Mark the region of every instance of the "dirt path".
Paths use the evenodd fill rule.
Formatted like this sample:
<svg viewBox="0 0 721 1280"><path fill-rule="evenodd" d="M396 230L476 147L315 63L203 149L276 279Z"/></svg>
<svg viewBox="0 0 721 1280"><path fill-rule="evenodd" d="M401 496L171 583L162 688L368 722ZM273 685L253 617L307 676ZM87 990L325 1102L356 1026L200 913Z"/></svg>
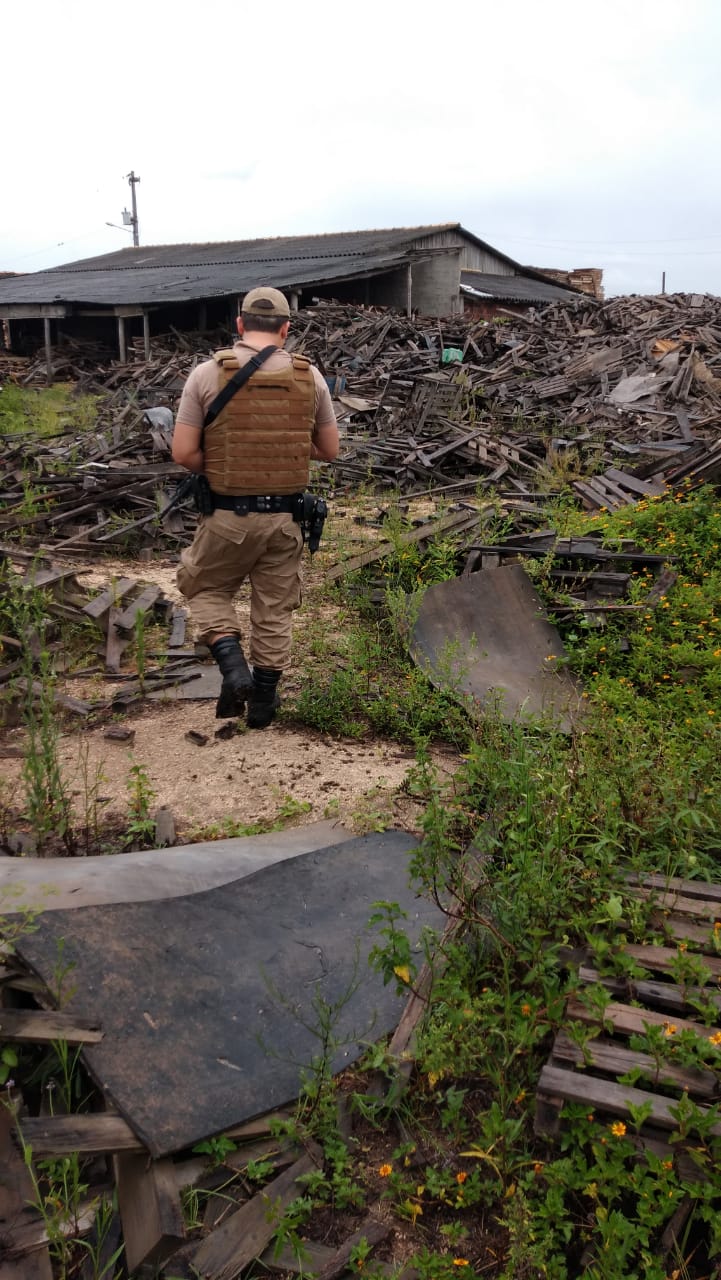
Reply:
<svg viewBox="0 0 721 1280"><path fill-rule="evenodd" d="M214 701L183 700L169 705L148 702L119 721L133 736L124 742L106 737L107 723L90 729L84 723L69 725L59 741L59 760L81 824L91 815L94 797L98 797L101 819L129 814L133 766L140 766L152 791L151 810L166 806L175 821L179 841L188 842L224 834L228 822L240 826L281 821L291 825L335 817L357 832L388 826L417 828L420 809L403 787L415 759L413 753L393 742L340 740L312 732L300 732L278 721L263 732L244 730L225 740L215 736L222 722L215 719ZM79 582L87 589L103 589L114 577L129 576L157 583L168 598L178 602L174 562L103 561L89 566L76 565ZM16 796L22 789L22 760L5 758L1 766L7 795ZM317 625L315 610L298 616L296 653L302 646L302 628ZM23 729L0 731L0 740L11 746L23 746ZM439 769L450 772L458 759L452 751L435 753ZM80 697L105 693L102 687L86 690L74 681L69 691ZM295 684L303 673L297 669L288 673L287 685ZM188 738L189 732L206 738L204 746Z"/></svg>

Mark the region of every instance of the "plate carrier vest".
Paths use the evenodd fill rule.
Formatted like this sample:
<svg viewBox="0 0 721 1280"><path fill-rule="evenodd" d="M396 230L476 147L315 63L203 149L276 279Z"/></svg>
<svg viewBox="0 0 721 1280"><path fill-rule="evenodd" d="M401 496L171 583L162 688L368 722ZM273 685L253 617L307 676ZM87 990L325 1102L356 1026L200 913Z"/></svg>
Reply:
<svg viewBox="0 0 721 1280"><path fill-rule="evenodd" d="M212 490L218 494L239 496L268 494L285 495L301 492L308 485L311 441L315 418L315 387L309 359L293 354L287 368L271 372L261 366L235 394L204 432L204 471ZM219 370L219 393L240 366L233 350L222 350L213 355Z"/></svg>

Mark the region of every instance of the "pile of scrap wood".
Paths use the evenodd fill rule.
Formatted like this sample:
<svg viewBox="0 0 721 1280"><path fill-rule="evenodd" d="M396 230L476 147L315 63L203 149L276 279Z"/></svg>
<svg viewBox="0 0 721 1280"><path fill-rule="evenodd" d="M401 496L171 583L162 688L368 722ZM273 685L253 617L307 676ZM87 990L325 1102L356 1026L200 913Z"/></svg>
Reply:
<svg viewBox="0 0 721 1280"><path fill-rule="evenodd" d="M0 723L11 724L20 719L20 703L29 691L39 697L43 688L35 670L43 652L49 656L54 673L64 675L66 685L74 677L97 677L109 683L107 696L88 702L55 688L52 694L57 709L85 718L93 712L123 710L159 690L168 690L198 677L195 649L186 647L187 612L165 596L157 585L126 577L116 579L100 592L87 591L78 581L74 570L57 566L47 558L6 544L0 546L0 611L7 634L0 635ZM97 632L95 648L97 662L73 673L66 671L67 660L59 626L61 622L94 627ZM161 628L161 647L148 652L141 672L128 674L121 672L124 652L139 630L153 627Z"/></svg>
<svg viewBox="0 0 721 1280"><path fill-rule="evenodd" d="M555 304L540 312L483 322L413 318L381 309L322 302L296 314L288 347L307 354L319 365L332 391L342 433L341 457L316 472L313 480L347 492L361 482L407 494L480 489L537 506L570 484L585 509L611 508L659 493L683 480L715 482L721 473L721 452L716 425L721 411L721 299L696 294ZM155 342L153 360L98 365L82 374L79 386L100 395L97 430L83 436L68 434L33 447L32 501L28 496L27 439L6 436L1 443L5 475L0 502L0 537L23 533L37 544L86 550L92 545L160 542L173 547L188 541L195 523L192 511L165 513L182 471L170 461L170 429L184 380L196 363L230 335L173 334Z"/></svg>

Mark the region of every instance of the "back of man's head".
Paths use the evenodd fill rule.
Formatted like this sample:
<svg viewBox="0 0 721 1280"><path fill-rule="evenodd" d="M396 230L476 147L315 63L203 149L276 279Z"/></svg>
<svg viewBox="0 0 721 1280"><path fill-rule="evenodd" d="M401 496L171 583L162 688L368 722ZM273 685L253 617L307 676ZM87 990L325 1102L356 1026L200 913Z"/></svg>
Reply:
<svg viewBox="0 0 721 1280"><path fill-rule="evenodd" d="M258 287L248 292L244 297L241 308L241 314L244 330L274 333L278 333L282 327L290 318L290 309L287 299L279 290L269 287Z"/></svg>

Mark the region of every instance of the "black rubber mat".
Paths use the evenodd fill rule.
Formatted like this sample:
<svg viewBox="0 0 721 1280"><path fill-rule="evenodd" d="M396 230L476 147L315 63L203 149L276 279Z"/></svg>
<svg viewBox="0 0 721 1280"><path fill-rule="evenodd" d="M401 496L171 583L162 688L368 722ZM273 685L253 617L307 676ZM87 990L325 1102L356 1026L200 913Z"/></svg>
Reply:
<svg viewBox="0 0 721 1280"><path fill-rule="evenodd" d="M281 862L221 887L189 896L149 902L115 904L46 913L17 949L52 990L59 959L74 966L63 985L73 993L62 1009L99 1020L105 1039L84 1051L84 1059L95 1080L155 1157L168 1154L297 1098L302 1074L323 1051L323 1022L331 1021L328 1053L334 1073L357 1059L364 1046L395 1027L405 1002L367 964L368 952L381 938L367 927L374 901L395 901L409 914L404 928L416 946L424 925L442 929L444 917L435 905L415 896L409 885L409 854L417 842L403 831L365 836Z"/></svg>

